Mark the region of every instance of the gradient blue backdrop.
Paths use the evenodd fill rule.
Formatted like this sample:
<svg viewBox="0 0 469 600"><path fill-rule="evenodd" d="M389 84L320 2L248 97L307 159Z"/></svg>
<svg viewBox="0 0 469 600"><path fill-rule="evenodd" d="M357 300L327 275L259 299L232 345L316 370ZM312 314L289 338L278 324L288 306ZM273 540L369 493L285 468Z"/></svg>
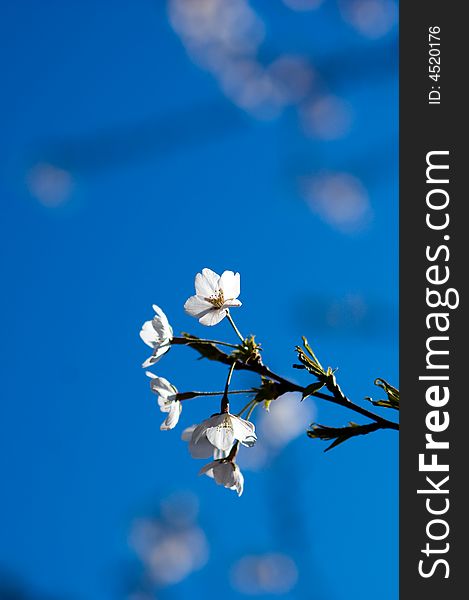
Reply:
<svg viewBox="0 0 469 600"><path fill-rule="evenodd" d="M398 441L392 431L349 442L324 455L324 444L300 435L260 472L245 471L245 493L241 498L196 475L200 465L191 460L178 432L159 432L161 417L139 364L148 354L137 333L155 301L165 309L176 331L208 332L182 311L183 302L193 291L193 276L203 267L241 272L243 307L235 313L241 330L256 333L270 366L302 382L308 376L292 369L294 345L306 334L325 363L340 367L338 375L347 394L356 399L378 394L372 383L377 375L397 383L398 346L397 331L398 204L397 186L397 27L374 39L361 35L342 17L337 3L326 0L317 10L295 12L280 2L251 1L266 29L264 54L298 53L319 71L329 90L352 106L353 121L347 132L332 142L302 134L292 107L267 120L243 111L226 97L214 77L192 61L169 22L165 1L58 1L2 3L0 25L2 44L0 235L2 265L0 305L2 344L0 579L19 594L4 597L104 600L131 598L132 577L140 567L127 538L134 517L156 514L161 500L180 490L192 490L199 502L198 522L211 546L208 564L176 585L156 590L157 598L244 598L230 583L229 567L244 555L275 551L291 556L300 572L296 586L283 597L334 600L394 600L397 596ZM325 171L349 172L362 182L371 206L371 221L357 232L342 232L311 210L298 191L299 178ZM183 389L222 387L226 371L197 361L190 351L176 348L154 369ZM212 412L212 399L184 407L182 427ZM316 417L320 422L341 425L354 416L317 404ZM41 180L41 164L59 170L57 198ZM359 298L366 308L358 316L347 309L347 298ZM225 321L216 328L217 337L234 338ZM338 306L339 320L326 320L331 306ZM239 376L239 386L253 381L247 376Z"/></svg>

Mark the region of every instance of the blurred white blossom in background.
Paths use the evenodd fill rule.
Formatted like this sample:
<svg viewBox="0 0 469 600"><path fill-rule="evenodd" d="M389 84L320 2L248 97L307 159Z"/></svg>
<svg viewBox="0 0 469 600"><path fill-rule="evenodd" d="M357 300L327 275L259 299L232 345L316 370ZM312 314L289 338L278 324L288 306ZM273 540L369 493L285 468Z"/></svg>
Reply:
<svg viewBox="0 0 469 600"><path fill-rule="evenodd" d="M50 208L58 207L67 202L73 190L74 183L71 174L67 171L47 163L39 163L30 168L27 174L26 183L30 194L44 206Z"/></svg>
<svg viewBox="0 0 469 600"><path fill-rule="evenodd" d="M304 133L308 136L318 138L324 140L334 140L345 136L350 130L353 120L353 114L351 106L339 97L330 94L326 94L312 99L302 104L300 108L300 120Z"/></svg>
<svg viewBox="0 0 469 600"><path fill-rule="evenodd" d="M313 10L319 8L323 4L324 0L282 0L287 7L296 11L304 11Z"/></svg>
<svg viewBox="0 0 469 600"><path fill-rule="evenodd" d="M198 508L197 498L192 493L179 493L168 498L161 503L161 514L157 517L145 517L136 519L132 525L129 540L130 544L143 564L146 575L155 587L163 587L176 584L183 580L193 572L199 570L207 563L209 555L209 545L204 532L196 523ZM143 589L134 594L146 594Z"/></svg>
<svg viewBox="0 0 469 600"><path fill-rule="evenodd" d="M342 172L326 172L303 178L301 185L303 196L311 209L327 223L344 233L353 233L363 230L370 223L372 216L372 211L367 191L359 179L351 174Z"/></svg>
<svg viewBox="0 0 469 600"><path fill-rule="evenodd" d="M247 452L240 454L238 461L243 468L254 470L260 469L271 460L286 446L292 441L305 434L305 424L311 423L315 417L315 406L311 399L301 402L301 394L289 392L272 401L268 412L264 410L258 410L257 417L257 427L259 434L258 442Z"/></svg>
<svg viewBox="0 0 469 600"><path fill-rule="evenodd" d="M293 107L298 129L303 137L329 142L341 139L351 131L355 120L354 110L351 104L329 89L327 83L308 57L280 51L274 59L266 59L260 52L265 36L265 24L246 0L168 0L169 20L194 63L213 74L226 98L259 120L278 118L289 105ZM303 178L300 195L313 212L327 224L342 233L349 234L363 231L373 218L370 201L364 185L352 174L338 172L328 174L314 173ZM381 38L397 24L397 4L392 0L339 0L339 6L341 17L361 35L370 38ZM298 12L320 8L322 0L282 0L285 7Z"/></svg>
<svg viewBox="0 0 469 600"><path fill-rule="evenodd" d="M231 583L236 590L247 595L260 595L267 594L282 595L287 593L293 589L298 579L298 570L296 565L292 558L284 554L278 553L267 553L258 555L248 555L243 557L234 564L231 570Z"/></svg>
<svg viewBox="0 0 469 600"><path fill-rule="evenodd" d="M397 24L398 18L398 4L393 0L340 0L339 5L344 20L354 27L359 33L371 39L376 39L385 35Z"/></svg>
<svg viewBox="0 0 469 600"><path fill-rule="evenodd" d="M313 79L313 71L304 58L290 55L283 55L265 65L259 58L259 50L265 36L265 27L261 18L255 13L246 0L169 0L169 18L174 29L178 34L192 60L213 75L218 82L224 94L235 104L258 118L276 118L286 106L297 102L309 92Z"/></svg>

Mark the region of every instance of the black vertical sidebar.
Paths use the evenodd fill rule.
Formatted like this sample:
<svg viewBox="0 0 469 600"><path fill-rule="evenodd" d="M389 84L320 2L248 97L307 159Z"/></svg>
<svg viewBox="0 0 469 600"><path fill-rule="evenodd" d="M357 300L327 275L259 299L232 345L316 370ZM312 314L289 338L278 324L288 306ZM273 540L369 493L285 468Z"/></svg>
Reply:
<svg viewBox="0 0 469 600"><path fill-rule="evenodd" d="M401 0L400 7L400 349L401 422L400 443L400 600L450 600L468 597L466 579L469 575L468 523L469 505L469 382L469 358L467 298L469 271L469 195L464 182L469 173L467 128L468 25L463 16L464 3L429 0L421 3Z"/></svg>

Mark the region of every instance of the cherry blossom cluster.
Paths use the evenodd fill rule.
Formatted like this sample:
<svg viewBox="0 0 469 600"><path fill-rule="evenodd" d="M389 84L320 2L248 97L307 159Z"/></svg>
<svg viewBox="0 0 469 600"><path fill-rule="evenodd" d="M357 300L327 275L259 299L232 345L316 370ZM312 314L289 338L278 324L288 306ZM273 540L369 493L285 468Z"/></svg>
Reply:
<svg viewBox="0 0 469 600"><path fill-rule="evenodd" d="M243 492L244 478L235 460L240 444L247 447L253 446L257 440L254 424L238 415L230 414L228 397L232 368L230 368L226 388L222 395L220 412L212 415L201 423L185 429L182 433L182 439L188 442L190 455L194 458L203 459L212 458L211 462L202 467L199 474L205 474L214 479L217 484L236 491L240 496ZM230 308L242 306L238 298L240 291L240 275L231 271L226 271L220 276L208 268L204 268L195 278L195 294L188 299L184 306L186 312L199 320L202 325L214 326L227 316L243 342L242 337L234 324L229 312ZM159 306L153 304L154 317L143 324L140 334L141 339L153 350L152 355L141 365L145 368L155 365L170 348L174 340L173 330L166 316ZM182 409L182 400L188 394L179 394L177 388L166 379L156 375L150 371L146 371L151 389L157 396L160 410L167 415L161 426L161 430L171 430L177 425Z"/></svg>
<svg viewBox="0 0 469 600"><path fill-rule="evenodd" d="M240 305L240 274L225 270L221 276L206 267L195 278L195 294L184 303L185 311L207 327L215 326L226 318L233 328L239 340L237 344L201 338L187 334L176 337L166 316L159 306L153 305L154 317L143 324L139 337L153 350L141 367L148 369L154 366L173 345L185 345L194 349L204 358L224 364L229 368L224 391L199 391L181 392L165 378L147 370L152 392L156 394L160 410L166 415L160 429L167 430L175 428L181 415L183 401L200 396L221 396L220 410L203 421L184 430L181 437L188 443L189 452L194 459L212 459L200 469L200 474L207 474L218 484L242 494L244 485L244 478L235 459L241 446L252 447L257 439L254 424L249 420L255 408L262 403L268 411L271 402L291 392L301 393L301 400L311 397L335 404L366 418L368 422L360 424L350 421L346 426L334 427L313 423L306 432L309 437L331 442L327 451L350 439L384 429L399 430L399 424L356 403L344 394L336 379L334 368L323 367L307 340L303 337L303 347L295 346L299 364L292 365L314 377L313 383L303 386L274 372L263 363L260 345L255 342L254 336L244 337L236 326L230 311ZM378 377L374 383L386 393L386 399L376 400L365 398L372 406L399 411L399 390ZM245 390L234 390L229 387L234 369L250 371L260 376L260 386ZM229 396L233 394L248 394L252 399L236 414L230 412Z"/></svg>

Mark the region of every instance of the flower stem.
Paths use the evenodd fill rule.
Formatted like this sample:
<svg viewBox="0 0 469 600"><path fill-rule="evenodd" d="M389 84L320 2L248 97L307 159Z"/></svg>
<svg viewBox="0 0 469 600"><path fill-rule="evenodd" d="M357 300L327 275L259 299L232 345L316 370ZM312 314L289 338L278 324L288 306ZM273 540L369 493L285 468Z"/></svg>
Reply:
<svg viewBox="0 0 469 600"><path fill-rule="evenodd" d="M245 338L242 335L234 322L229 310L227 308L227 312L226 316L240 340L241 340L243 343Z"/></svg>
<svg viewBox="0 0 469 600"><path fill-rule="evenodd" d="M229 387L231 380L232 374L235 367L236 361L233 361L230 366L225 386L224 394L221 400L220 413L229 413Z"/></svg>
<svg viewBox="0 0 469 600"><path fill-rule="evenodd" d="M256 400L251 407L247 415L246 416L246 420L250 420L249 419L252 413L258 404L259 404Z"/></svg>
<svg viewBox="0 0 469 600"><path fill-rule="evenodd" d="M237 416L241 416L247 409L249 409L254 402L258 402L256 400L252 399L237 413Z"/></svg>
<svg viewBox="0 0 469 600"><path fill-rule="evenodd" d="M236 441L227 457L226 458L225 460L228 461L233 462L235 457L236 457L239 447L239 443L240 442Z"/></svg>

